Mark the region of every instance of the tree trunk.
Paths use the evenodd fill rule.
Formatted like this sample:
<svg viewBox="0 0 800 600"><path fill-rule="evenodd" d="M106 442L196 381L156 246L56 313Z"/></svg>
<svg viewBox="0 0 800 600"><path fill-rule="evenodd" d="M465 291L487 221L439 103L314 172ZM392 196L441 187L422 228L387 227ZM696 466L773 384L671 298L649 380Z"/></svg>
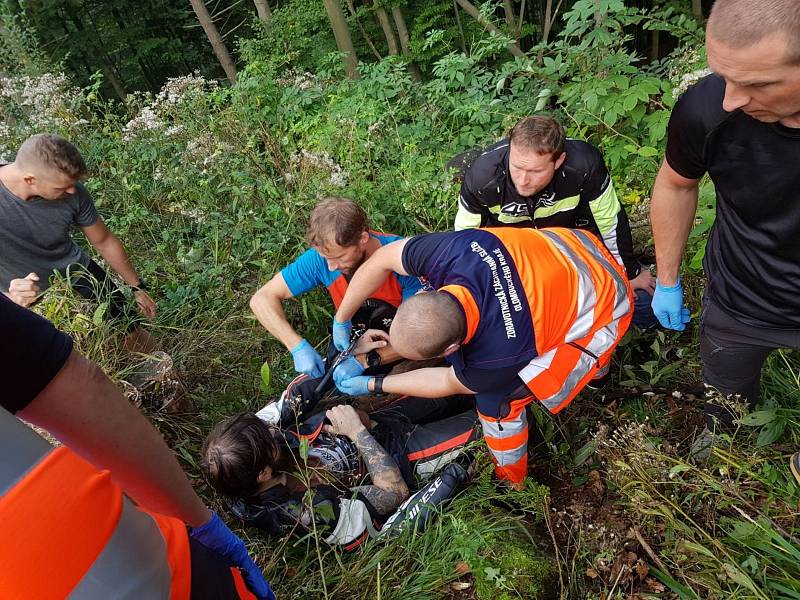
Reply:
<svg viewBox="0 0 800 600"><path fill-rule="evenodd" d="M412 59L409 44L410 40L407 28L403 14L399 7L392 7L392 14L398 34L403 55L408 61L408 66L410 74L415 81L422 81L421 73Z"/></svg>
<svg viewBox="0 0 800 600"><path fill-rule="evenodd" d="M660 31L656 29L651 31L651 37L650 60L651 62L657 60L658 60L660 52Z"/></svg>
<svg viewBox="0 0 800 600"><path fill-rule="evenodd" d="M510 35L516 40L518 38L518 34L516 26L515 16L513 7L512 0L503 0L503 6L505 18L509 31Z"/></svg>
<svg viewBox="0 0 800 600"><path fill-rule="evenodd" d="M388 50L390 55L397 55L399 54L397 41L391 24L387 14L383 7L375 7L375 14L383 30L387 43Z"/></svg>
<svg viewBox="0 0 800 600"><path fill-rule="evenodd" d="M338 50L344 54L344 59L345 71L348 77L356 80L360 78L357 62L357 59L345 18L338 0L323 0L325 8L329 17L335 38Z"/></svg>
<svg viewBox="0 0 800 600"><path fill-rule="evenodd" d="M485 28L485 29L498 35L503 35L501 31L493 24L482 16L476 7L468 0L455 0L468 14ZM515 57L522 58L526 56L521 50L517 44L512 42L506 45L508 49Z"/></svg>
<svg viewBox="0 0 800 600"><path fill-rule="evenodd" d="M205 5L204 0L190 0L191 5L196 15L210 42L215 55L223 68L229 81L233 86L236 82L237 76L237 71L234 63Z"/></svg>
<svg viewBox="0 0 800 600"><path fill-rule="evenodd" d="M703 15L702 0L692 0L692 11L696 19L701 20L703 19Z"/></svg>
<svg viewBox="0 0 800 600"><path fill-rule="evenodd" d="M455 14L455 17L459 33L462 50L465 56L467 55L467 51L465 38L459 12L459 8L457 4L456 0L453 0L453 6Z"/></svg>
<svg viewBox="0 0 800 600"><path fill-rule="evenodd" d="M548 41L549 35L551 30L552 20L552 0L546 0L541 43L546 44Z"/></svg>
<svg viewBox="0 0 800 600"><path fill-rule="evenodd" d="M267 0L254 0L259 20L264 24L267 29L271 27L272 14Z"/></svg>
<svg viewBox="0 0 800 600"><path fill-rule="evenodd" d="M382 60L382 57L376 48L374 44L364 28L358 19L356 11L354 4L352 0L347 0L348 8L360 31L365 41L371 50L378 60Z"/></svg>

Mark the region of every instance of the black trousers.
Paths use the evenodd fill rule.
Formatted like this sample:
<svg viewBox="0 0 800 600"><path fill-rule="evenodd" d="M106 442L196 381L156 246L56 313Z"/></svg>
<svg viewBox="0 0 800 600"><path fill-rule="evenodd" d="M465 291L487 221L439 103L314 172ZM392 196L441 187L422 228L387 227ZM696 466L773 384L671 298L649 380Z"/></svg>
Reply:
<svg viewBox="0 0 800 600"><path fill-rule="evenodd" d="M780 329L768 327L758 327L743 323L724 309L706 293L703 300L700 335L700 347L704 382L725 395L739 394L742 400L752 406L759 400L761 371L767 356L774 350L782 348L800 349L800 329ZM728 409L712 400L706 403L706 423L709 429L732 429L734 417Z"/></svg>
<svg viewBox="0 0 800 600"><path fill-rule="evenodd" d="M87 266L76 264L70 266L68 272L71 285L75 292L84 298L101 302L107 301L109 305L108 315L111 320L119 322L128 331L135 328L140 322L140 316L134 305L126 298L124 293L117 287L107 272L100 267L93 259Z"/></svg>

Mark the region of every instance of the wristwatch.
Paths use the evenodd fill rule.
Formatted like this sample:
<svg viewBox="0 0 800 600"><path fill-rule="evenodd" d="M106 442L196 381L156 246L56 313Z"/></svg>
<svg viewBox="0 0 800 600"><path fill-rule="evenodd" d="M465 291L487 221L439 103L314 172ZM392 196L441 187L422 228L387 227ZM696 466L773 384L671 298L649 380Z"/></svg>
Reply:
<svg viewBox="0 0 800 600"><path fill-rule="evenodd" d="M373 393L378 394L383 394L384 392L383 390L384 376L378 376L374 378L373 385Z"/></svg>
<svg viewBox="0 0 800 600"><path fill-rule="evenodd" d="M381 365L381 357L377 350L371 350L366 354L367 366L371 368L372 367L376 367Z"/></svg>

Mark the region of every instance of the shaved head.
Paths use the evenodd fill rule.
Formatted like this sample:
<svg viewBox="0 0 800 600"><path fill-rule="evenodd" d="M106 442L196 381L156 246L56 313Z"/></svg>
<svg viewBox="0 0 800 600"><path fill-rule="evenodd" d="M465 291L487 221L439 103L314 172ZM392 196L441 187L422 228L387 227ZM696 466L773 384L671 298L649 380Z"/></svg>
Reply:
<svg viewBox="0 0 800 600"><path fill-rule="evenodd" d="M461 344L466 334L466 324L464 315L457 301L445 292L427 292L417 294L402 303L398 309L390 329L390 341L392 348L405 358L413 360L421 360L442 356L449 347Z"/></svg>
<svg viewBox="0 0 800 600"><path fill-rule="evenodd" d="M63 137L53 134L42 133L34 135L28 138L20 147L15 158L15 164L23 171L39 173L46 171L59 173L76 180L85 178L87 174L87 168L83 158L75 146Z"/></svg>
<svg viewBox="0 0 800 600"><path fill-rule="evenodd" d="M786 38L786 52L785 59L787 63L796 64L800 63L800 0L717 0L713 5L707 24L707 35L733 49L747 48L772 35L781 34Z"/></svg>

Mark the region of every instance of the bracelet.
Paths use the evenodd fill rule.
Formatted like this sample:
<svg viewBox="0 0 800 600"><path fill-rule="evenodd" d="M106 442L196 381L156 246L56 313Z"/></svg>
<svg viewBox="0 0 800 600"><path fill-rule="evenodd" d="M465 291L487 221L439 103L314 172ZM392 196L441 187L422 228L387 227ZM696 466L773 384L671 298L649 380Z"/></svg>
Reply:
<svg viewBox="0 0 800 600"><path fill-rule="evenodd" d="M373 392L377 394L384 394L383 386L384 380L384 376L378 376L373 378Z"/></svg>
<svg viewBox="0 0 800 600"><path fill-rule="evenodd" d="M148 290L148 286L147 285L144 281L143 279L139 278L139 281L137 285L130 285L129 287L135 292Z"/></svg>

